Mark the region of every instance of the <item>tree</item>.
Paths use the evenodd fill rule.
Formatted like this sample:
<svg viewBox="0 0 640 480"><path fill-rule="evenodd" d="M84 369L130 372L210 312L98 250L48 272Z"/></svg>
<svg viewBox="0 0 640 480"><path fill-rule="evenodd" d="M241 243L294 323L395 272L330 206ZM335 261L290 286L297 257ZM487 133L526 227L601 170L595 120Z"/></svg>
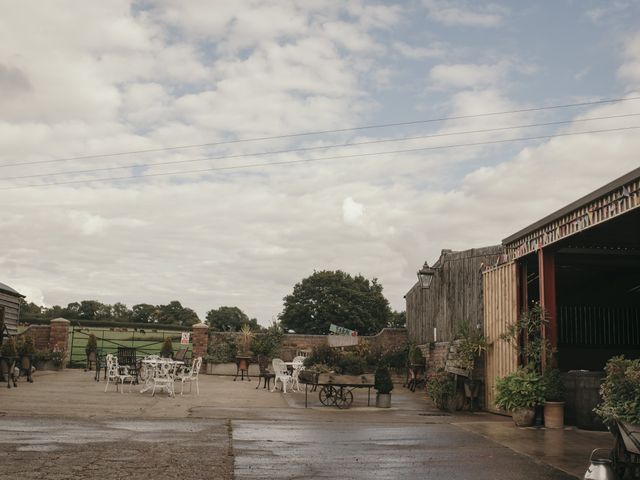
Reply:
<svg viewBox="0 0 640 480"><path fill-rule="evenodd" d="M24 322L34 320L38 320L43 318L43 307L39 306L32 302L27 302L22 298L20 298L20 321Z"/></svg>
<svg viewBox="0 0 640 480"><path fill-rule="evenodd" d="M190 326L201 321L199 319L196 312L189 308L183 307L179 301L172 301L166 305L160 305L157 307L158 311L157 319L159 324L170 324L186 326Z"/></svg>
<svg viewBox="0 0 640 480"><path fill-rule="evenodd" d="M111 308L111 314L114 321L119 322L128 322L131 320L132 312L128 309L126 305L120 302L116 302Z"/></svg>
<svg viewBox="0 0 640 480"><path fill-rule="evenodd" d="M132 307L131 320L134 323L154 323L156 319L156 313L157 307L152 304L137 304Z"/></svg>
<svg viewBox="0 0 640 480"><path fill-rule="evenodd" d="M251 319L238 307L221 306L217 309L213 309L207 312L206 319L211 328L217 331L233 331L237 332L241 330L242 326L246 324L250 326L253 332L259 330L260 328L255 318Z"/></svg>
<svg viewBox="0 0 640 480"><path fill-rule="evenodd" d="M406 328L406 311L399 312L394 310L389 321L387 326L390 328Z"/></svg>
<svg viewBox="0 0 640 480"><path fill-rule="evenodd" d="M291 329L298 333L311 334L327 334L331 323L356 331L360 334L376 334L387 325L391 318L391 311L388 302L382 293L383 288L375 278L370 281L361 275L354 276L338 270L316 272L295 285L292 293L284 298L284 308L279 317L285 330Z"/></svg>

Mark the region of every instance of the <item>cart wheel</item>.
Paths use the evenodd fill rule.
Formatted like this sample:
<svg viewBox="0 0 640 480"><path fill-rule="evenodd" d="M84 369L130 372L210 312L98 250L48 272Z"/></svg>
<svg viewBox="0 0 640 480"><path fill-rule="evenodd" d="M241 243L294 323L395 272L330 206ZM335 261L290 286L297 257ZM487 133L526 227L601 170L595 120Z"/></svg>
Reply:
<svg viewBox="0 0 640 480"><path fill-rule="evenodd" d="M322 387L319 393L319 399L322 404L326 406L331 405L335 403L335 397L336 391L333 386L327 385Z"/></svg>
<svg viewBox="0 0 640 480"><path fill-rule="evenodd" d="M347 390L341 390L343 391L338 391L335 397L335 403L338 408L342 409L346 409L350 407L353 401L353 395L351 391Z"/></svg>

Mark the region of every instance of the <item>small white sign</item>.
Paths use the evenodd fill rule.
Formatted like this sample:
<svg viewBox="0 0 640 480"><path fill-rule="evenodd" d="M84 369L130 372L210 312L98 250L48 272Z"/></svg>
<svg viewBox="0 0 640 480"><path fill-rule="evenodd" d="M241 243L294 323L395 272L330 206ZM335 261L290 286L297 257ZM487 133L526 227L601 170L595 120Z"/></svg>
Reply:
<svg viewBox="0 0 640 480"><path fill-rule="evenodd" d="M179 342L183 345L185 345L189 344L190 340L190 332L182 332L181 337L181 342Z"/></svg>

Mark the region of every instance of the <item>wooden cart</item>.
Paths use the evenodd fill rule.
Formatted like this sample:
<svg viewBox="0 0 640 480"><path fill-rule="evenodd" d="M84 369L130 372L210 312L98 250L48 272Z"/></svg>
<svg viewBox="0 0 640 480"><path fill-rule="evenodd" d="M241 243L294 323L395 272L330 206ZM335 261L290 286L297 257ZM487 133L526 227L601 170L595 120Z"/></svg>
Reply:
<svg viewBox="0 0 640 480"><path fill-rule="evenodd" d="M627 478L640 479L640 425L636 425L615 420L608 426L615 439L614 447L611 453L612 466L620 478ZM623 476L628 473L627 477Z"/></svg>
<svg viewBox="0 0 640 480"><path fill-rule="evenodd" d="M370 392L374 385L373 375L351 375L319 374L314 384L305 383L305 409L308 405L308 393L311 385L313 391L319 389L319 399L322 405L327 406L335 406L341 409L349 408L353 402L353 390L360 388L367 388L368 400L367 406L370 406Z"/></svg>

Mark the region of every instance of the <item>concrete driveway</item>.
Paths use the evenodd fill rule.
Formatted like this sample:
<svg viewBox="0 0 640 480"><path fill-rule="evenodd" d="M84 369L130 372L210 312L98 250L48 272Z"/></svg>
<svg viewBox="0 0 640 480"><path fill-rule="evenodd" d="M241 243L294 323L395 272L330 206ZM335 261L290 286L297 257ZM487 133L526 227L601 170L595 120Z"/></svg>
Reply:
<svg viewBox="0 0 640 480"><path fill-rule="evenodd" d="M69 369L61 372L37 372L33 384L20 383L19 388L0 390L0 479L134 478L229 479L273 478L490 479L561 479L579 477L584 473L590 449L610 446L610 435L600 432L581 432L570 429L554 432L538 429L516 429L508 418L482 413L447 415L432 408L423 394L396 387L391 410L367 407L366 391L357 391L352 409L342 410L320 406L315 394L308 397L310 408L304 408L304 393L283 394L255 388L257 382L233 382L230 377L200 376L200 396L194 393L173 397L139 393L139 387L121 394L111 387L104 393L105 382L94 382L93 373Z"/></svg>

